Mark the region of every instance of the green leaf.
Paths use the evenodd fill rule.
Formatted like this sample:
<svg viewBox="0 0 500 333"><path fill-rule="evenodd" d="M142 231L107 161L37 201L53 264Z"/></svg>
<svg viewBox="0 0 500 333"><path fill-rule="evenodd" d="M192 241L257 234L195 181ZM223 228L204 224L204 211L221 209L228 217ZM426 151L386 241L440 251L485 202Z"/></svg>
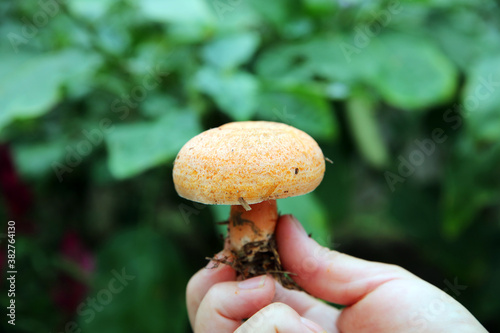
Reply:
<svg viewBox="0 0 500 333"><path fill-rule="evenodd" d="M380 93L387 102L397 107L410 110L427 108L448 101L456 90L457 76L456 69L446 57L432 44L425 40L401 34L390 34L376 38L375 42L380 44L374 48L372 61L380 64L376 75L370 78L370 82ZM361 49L361 52L370 52L370 45L367 50Z"/></svg>
<svg viewBox="0 0 500 333"><path fill-rule="evenodd" d="M161 39L177 43L192 44L200 41L204 41L212 35L216 24L216 20L206 1L202 0L133 0L143 17L155 22L168 24L168 36L163 35ZM156 35L161 36L161 34Z"/></svg>
<svg viewBox="0 0 500 333"><path fill-rule="evenodd" d="M259 37L257 34L250 32L244 32L235 34L219 38L204 46L202 50L202 55L205 61L214 66L223 69L233 68L245 63L252 57L259 43Z"/></svg>
<svg viewBox="0 0 500 333"><path fill-rule="evenodd" d="M387 165L389 160L389 154L382 137L375 113L376 103L369 97L362 94L357 94L348 101L346 114L352 134L363 157L372 165L377 168L381 168Z"/></svg>
<svg viewBox="0 0 500 333"><path fill-rule="evenodd" d="M173 110L179 109L179 101L172 96L164 93L152 93L141 105L140 111L143 115L147 117L154 118L163 116L167 114Z"/></svg>
<svg viewBox="0 0 500 333"><path fill-rule="evenodd" d="M208 0L217 19L217 24L216 28L218 33L223 34L227 34L228 31L239 31L251 29L262 24L262 17L253 6L252 2L242 1L211 0Z"/></svg>
<svg viewBox="0 0 500 333"><path fill-rule="evenodd" d="M305 6L309 11L318 15L325 16L332 15L338 5L336 2L328 0L305 0L304 3Z"/></svg>
<svg viewBox="0 0 500 333"><path fill-rule="evenodd" d="M334 138L337 132L337 124L333 114L332 106L328 104L325 98L303 87L293 87L293 88L278 90L269 90L262 93L258 112L258 116L265 119L289 124L304 131L315 138L328 140Z"/></svg>
<svg viewBox="0 0 500 333"><path fill-rule="evenodd" d="M466 125L477 141L496 142L500 140L500 62L500 54L482 59L471 68L469 76L462 94L463 117L466 118Z"/></svg>
<svg viewBox="0 0 500 333"><path fill-rule="evenodd" d="M278 27L286 24L287 20L290 16L290 12L295 8L289 5L288 1L282 0L276 0L271 2L264 0L254 0L249 3L261 14L262 17L278 26Z"/></svg>
<svg viewBox="0 0 500 333"><path fill-rule="evenodd" d="M61 93L61 87L70 80L78 82L81 76L85 76L95 71L101 60L96 55L89 55L76 50L66 50L58 53L43 55L0 55L0 111L0 130L14 120L34 118L42 115L47 112L62 98Z"/></svg>
<svg viewBox="0 0 500 333"><path fill-rule="evenodd" d="M214 18L206 2L202 0L165 0L161 1L157 0L137 0L136 2L143 14L153 20L169 23L200 24L206 24L214 21Z"/></svg>
<svg viewBox="0 0 500 333"><path fill-rule="evenodd" d="M307 45L293 44L284 44L282 45L274 46L264 51L257 60L256 66L256 70L259 75L267 79L278 80L288 82L296 82L305 81L311 78L313 73L308 63L305 52Z"/></svg>
<svg viewBox="0 0 500 333"><path fill-rule="evenodd" d="M395 106L408 109L418 109L432 106L444 102L452 96L456 87L457 71L445 56L432 44L425 40L406 35L393 33L370 38L359 29L357 32L349 35L328 35L320 36L302 43L284 45L271 49L260 57L257 66L258 73L268 78L279 78L283 81L302 82L319 77L332 81L339 81L352 84L367 83L377 89L385 100Z"/></svg>
<svg viewBox="0 0 500 333"><path fill-rule="evenodd" d="M209 205L210 208L214 216L215 222L221 222L223 221L228 220L230 213L230 206L228 205ZM228 226L224 225L221 225L222 230L226 230Z"/></svg>
<svg viewBox="0 0 500 333"><path fill-rule="evenodd" d="M117 125L113 131L106 136L106 141L109 152L109 157L108 162L111 173L117 178L125 178L133 176L148 169L165 163L173 159L184 144L190 139L201 132L201 129L197 118L194 111L181 111L171 112L153 122L138 122L129 124Z"/></svg>
<svg viewBox="0 0 500 333"><path fill-rule="evenodd" d="M497 175L497 171L500 167L500 143L487 147L480 147L475 144L470 137L464 137L459 143L446 173L444 184L444 191L442 229L445 235L451 239L455 239L463 233L475 220L479 212L489 206L497 205L500 200L500 179Z"/></svg>
<svg viewBox="0 0 500 333"><path fill-rule="evenodd" d="M209 205L210 209L214 218L214 222L221 222L226 221L229 219L230 213L230 206L226 205ZM216 223L215 227L217 234L224 235L224 237L227 233L228 226L225 224L220 224Z"/></svg>
<svg viewBox="0 0 500 333"><path fill-rule="evenodd" d="M55 141L53 142L48 142L37 144L29 144L15 145L13 148L13 155L17 168L24 177L36 178L41 176L50 171L53 162L62 160L65 152L62 142Z"/></svg>
<svg viewBox="0 0 500 333"><path fill-rule="evenodd" d="M482 55L487 55L493 53L498 53L500 46L498 42L500 38L500 33L490 21L484 19L482 13L476 11L472 11L467 8L457 8L447 15L437 18L427 26L433 37L437 41L448 57L454 61L459 67L467 72L470 67L471 63L475 63Z"/></svg>
<svg viewBox="0 0 500 333"><path fill-rule="evenodd" d="M282 199L277 201L280 214L292 214L299 220L306 230L307 232L311 233L314 239L324 246L331 246L332 235L329 227L328 226L327 213L321 202L317 199L313 193L310 193L305 195Z"/></svg>
<svg viewBox="0 0 500 333"><path fill-rule="evenodd" d="M312 80L317 77L331 81L341 81L347 83L357 83L375 75L378 69L378 63L372 60L370 52L357 51L352 44L352 35L320 35L303 42L279 45L266 50L258 59L256 67L258 74L266 78L288 82L302 82Z"/></svg>
<svg viewBox="0 0 500 333"><path fill-rule="evenodd" d="M67 2L69 9L77 15L80 15L89 19L96 19L100 17L106 13L111 6L115 4L118 0L69 0Z"/></svg>
<svg viewBox="0 0 500 333"><path fill-rule="evenodd" d="M333 36L327 35L319 37L308 42L305 51L306 56L309 60L309 65L315 75L334 81L338 80L350 83L356 83L362 81L368 77L371 77L377 68L378 64L369 58L368 53L363 53L352 55L350 47L352 42L349 35L335 35Z"/></svg>
<svg viewBox="0 0 500 333"><path fill-rule="evenodd" d="M196 75L195 81L200 90L212 97L221 110L234 119L238 121L249 120L255 113L257 104L258 82L253 75L242 71L220 71L210 67L203 67Z"/></svg>
<svg viewBox="0 0 500 333"><path fill-rule="evenodd" d="M166 332L183 333L187 323L186 311L180 304L185 303L185 290L179 286L184 286L188 277L180 255L173 242L157 231L149 228L138 228L118 233L108 240L97 256L97 268L88 298L82 303L79 314L76 319L83 332L105 331L110 333L147 331L148 332Z"/></svg>

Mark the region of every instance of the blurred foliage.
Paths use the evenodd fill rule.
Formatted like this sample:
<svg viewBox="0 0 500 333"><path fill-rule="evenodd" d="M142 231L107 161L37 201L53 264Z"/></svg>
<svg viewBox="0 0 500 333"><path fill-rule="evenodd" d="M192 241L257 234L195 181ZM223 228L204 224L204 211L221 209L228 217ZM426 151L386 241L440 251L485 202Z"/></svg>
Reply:
<svg viewBox="0 0 500 333"><path fill-rule="evenodd" d="M171 179L172 162L181 145L200 131L229 121L259 119L283 122L298 127L314 137L331 160L322 185L312 194L279 202L280 213L295 213L320 243L364 258L400 264L443 289L454 280L468 288L452 295L470 309L492 331L499 331L500 227L500 10L498 1L448 0L383 1L345 0L250 1L240 0L119 0L1 1L0 5L0 143L9 147L18 171L32 198L25 211L14 210L5 190L0 209L1 220L17 219L18 304L16 329L20 332L63 332L77 328L84 332L189 332L183 294L188 278L223 244L214 222L226 219L227 207L208 208L177 198ZM111 280L123 268L134 277L119 293L109 293ZM93 308L87 297L96 297L102 308Z"/></svg>

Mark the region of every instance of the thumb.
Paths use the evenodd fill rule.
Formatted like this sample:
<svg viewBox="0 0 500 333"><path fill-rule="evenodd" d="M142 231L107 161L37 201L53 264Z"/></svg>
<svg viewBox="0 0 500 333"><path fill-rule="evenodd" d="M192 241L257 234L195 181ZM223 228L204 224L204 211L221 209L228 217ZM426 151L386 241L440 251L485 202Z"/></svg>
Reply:
<svg viewBox="0 0 500 333"><path fill-rule="evenodd" d="M307 235L298 221L290 216L283 216L278 223L276 233L278 249L284 268L296 274L292 277L302 287L312 295L334 303L346 305L337 321L337 326L341 332L444 332L460 330L464 332L487 332L466 308L445 293L398 266L366 261L333 251L322 247Z"/></svg>
<svg viewBox="0 0 500 333"><path fill-rule="evenodd" d="M401 278L417 278L407 271L398 266L362 260L321 246L307 235L300 222L290 215L286 215L281 217L277 226L276 235L278 250L284 269L295 274L291 277L311 295L335 303L349 306L357 302L379 286L391 280Z"/></svg>

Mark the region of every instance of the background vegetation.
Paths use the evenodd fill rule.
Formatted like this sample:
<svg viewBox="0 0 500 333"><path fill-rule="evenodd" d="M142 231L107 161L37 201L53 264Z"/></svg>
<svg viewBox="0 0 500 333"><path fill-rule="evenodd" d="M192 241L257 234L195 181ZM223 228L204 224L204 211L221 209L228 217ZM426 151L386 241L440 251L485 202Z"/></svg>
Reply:
<svg viewBox="0 0 500 333"><path fill-rule="evenodd" d="M9 332L190 332L183 299L186 281L223 245L215 222L225 220L228 208L199 206L177 197L171 180L172 162L181 145L200 131L234 120L263 119L288 123L311 134L334 164L328 166L324 181L313 194L279 202L281 213L295 213L317 240L326 245L363 258L399 264L441 288L469 308L490 331L500 331L500 242L500 10L498 1L448 0L406 1L320 0L178 0L157 1L149 0L2 1L0 3L0 218L3 231L8 220L16 220L17 288L17 321ZM5 290L6 252L2 241L2 286ZM418 315L425 320L435 320L437 312L429 308ZM7 304L6 290L1 291L0 299Z"/></svg>

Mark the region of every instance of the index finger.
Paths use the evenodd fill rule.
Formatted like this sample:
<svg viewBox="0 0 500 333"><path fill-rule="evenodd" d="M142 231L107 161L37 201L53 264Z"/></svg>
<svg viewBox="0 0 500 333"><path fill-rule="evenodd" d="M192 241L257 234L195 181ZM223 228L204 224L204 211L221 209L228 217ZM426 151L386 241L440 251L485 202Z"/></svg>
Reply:
<svg viewBox="0 0 500 333"><path fill-rule="evenodd" d="M194 327L195 317L201 302L208 291L213 285L222 282L233 281L236 277L236 272L228 265L211 261L206 267L199 270L190 280L186 289L186 294L187 308L191 326ZM224 251L223 251L215 256L217 257L223 257Z"/></svg>

